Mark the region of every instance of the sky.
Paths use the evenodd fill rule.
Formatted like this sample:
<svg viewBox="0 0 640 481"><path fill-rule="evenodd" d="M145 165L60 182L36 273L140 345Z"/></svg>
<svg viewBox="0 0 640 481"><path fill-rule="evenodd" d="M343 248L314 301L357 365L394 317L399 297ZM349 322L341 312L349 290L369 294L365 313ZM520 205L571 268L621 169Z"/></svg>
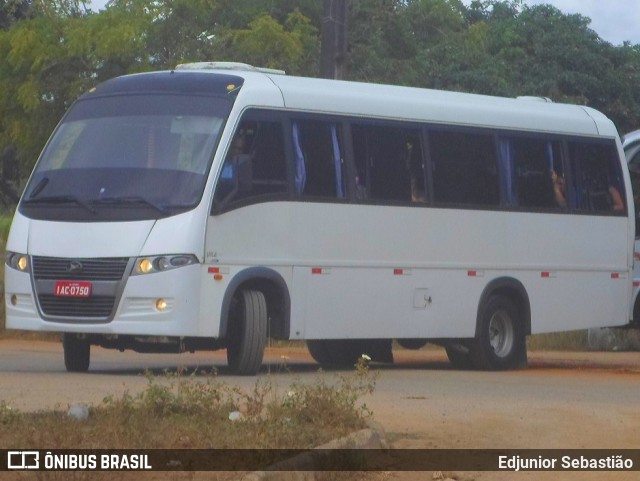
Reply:
<svg viewBox="0 0 640 481"><path fill-rule="evenodd" d="M525 0L525 4L532 5L547 3L554 6L566 14L578 13L591 19L590 28L597 32L602 39L615 45L621 45L625 40L635 44L640 44L640 6L638 0ZM107 0L91 0L91 6L95 11L103 8ZM462 0L468 4L472 0Z"/></svg>
<svg viewBox="0 0 640 481"><path fill-rule="evenodd" d="M640 44L640 5L638 0L526 0L525 3L532 6L538 4L550 4L567 14L578 13L591 19L590 28L596 32L602 39L615 45L620 45L625 41L629 41L633 44Z"/></svg>

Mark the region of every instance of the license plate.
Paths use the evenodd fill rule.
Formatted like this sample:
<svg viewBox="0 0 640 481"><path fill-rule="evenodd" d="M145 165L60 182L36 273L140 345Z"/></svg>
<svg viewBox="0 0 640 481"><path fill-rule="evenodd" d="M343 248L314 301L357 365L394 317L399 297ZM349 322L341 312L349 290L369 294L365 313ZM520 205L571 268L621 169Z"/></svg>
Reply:
<svg viewBox="0 0 640 481"><path fill-rule="evenodd" d="M92 283L85 281L56 281L54 291L54 295L60 297L68 297L85 298L91 296L92 288Z"/></svg>

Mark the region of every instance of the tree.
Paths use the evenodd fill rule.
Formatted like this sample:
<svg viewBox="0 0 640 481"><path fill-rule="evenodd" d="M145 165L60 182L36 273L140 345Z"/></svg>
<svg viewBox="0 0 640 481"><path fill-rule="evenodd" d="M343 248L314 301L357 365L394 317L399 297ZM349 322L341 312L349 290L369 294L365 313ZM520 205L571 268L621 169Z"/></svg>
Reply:
<svg viewBox="0 0 640 481"><path fill-rule="evenodd" d="M0 5L0 29L5 30L7 29L16 22L28 18L31 14L31 2L27 0L5 0Z"/></svg>
<svg viewBox="0 0 640 481"><path fill-rule="evenodd" d="M304 0L111 0L106 9L94 14L83 0L5 0L0 6L0 149L14 146L25 178L54 126L74 99L103 80L127 73L172 68L180 62L221 60L236 61L286 70L290 74L317 76L319 72L320 33L322 22L322 1ZM349 0L349 44L346 59L347 79L389 83L508 96L535 95L595 107L611 117L623 132L640 127L640 46L627 44L615 47L602 40L589 26L591 20L579 15L568 15L548 5L526 6L522 0L474 0L468 6L457 0Z"/></svg>
<svg viewBox="0 0 640 481"><path fill-rule="evenodd" d="M269 15L263 14L251 21L246 29L234 29L226 31L220 40L226 44L224 50L228 57L257 66L281 69L286 69L290 74L305 75L318 75L318 31L298 10L294 10L288 16L283 26Z"/></svg>

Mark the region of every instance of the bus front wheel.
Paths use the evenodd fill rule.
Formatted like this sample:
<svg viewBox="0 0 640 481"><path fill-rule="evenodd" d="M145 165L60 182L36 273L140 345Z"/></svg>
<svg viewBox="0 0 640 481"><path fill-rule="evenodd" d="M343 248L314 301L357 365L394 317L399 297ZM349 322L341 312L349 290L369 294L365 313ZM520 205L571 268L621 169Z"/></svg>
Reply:
<svg viewBox="0 0 640 481"><path fill-rule="evenodd" d="M508 297L501 295L495 295L486 302L479 315L477 333L470 350L470 357L475 367L487 370L503 370L516 368L521 366L523 360L526 360L526 345L521 316L517 307Z"/></svg>
<svg viewBox="0 0 640 481"><path fill-rule="evenodd" d="M88 370L90 362L90 344L88 340L80 338L74 334L65 333L62 340L63 344L64 358L65 367L68 372L85 372Z"/></svg>
<svg viewBox="0 0 640 481"><path fill-rule="evenodd" d="M233 302L227 341L227 359L230 370L235 374L244 375L252 375L258 372L262 363L267 334L267 305L265 297L261 291L251 290L244 290L239 292Z"/></svg>

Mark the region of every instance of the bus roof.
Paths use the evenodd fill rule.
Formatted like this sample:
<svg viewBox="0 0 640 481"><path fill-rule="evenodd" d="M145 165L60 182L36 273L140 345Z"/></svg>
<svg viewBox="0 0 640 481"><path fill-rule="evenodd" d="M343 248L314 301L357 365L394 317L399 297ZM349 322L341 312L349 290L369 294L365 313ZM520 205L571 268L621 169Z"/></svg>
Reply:
<svg viewBox="0 0 640 481"><path fill-rule="evenodd" d="M617 137L617 130L612 121L596 110L584 106L554 103L542 97L522 97L517 99L465 93L370 83L289 76L280 71L272 73L266 69L238 68L234 68L234 64L225 63L216 69L216 63L183 64L178 71L137 74L147 79L151 76L172 76L176 81L190 83L185 79L192 75L200 77L216 74L228 79L231 75L245 80L236 100L243 107L283 108L300 111L434 123L446 125L469 126L521 131L544 132L584 136Z"/></svg>
<svg viewBox="0 0 640 481"><path fill-rule="evenodd" d="M537 101L529 99L515 99L427 89L310 78L302 78L278 75L269 77L281 91L286 107L295 110L316 111L364 116L393 118L456 125L481 126L491 128L554 132L566 134L616 136L617 132L612 122L599 112L586 107ZM246 79L245 87L250 86L250 79Z"/></svg>

